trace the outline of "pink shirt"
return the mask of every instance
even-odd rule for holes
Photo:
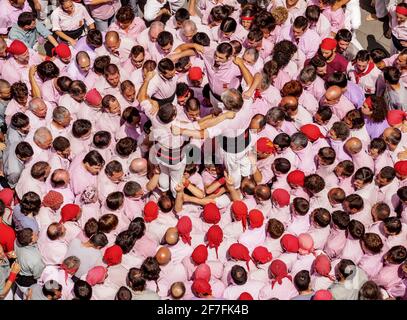
[[[222,64],[217,68],[214,67],[214,58],[215,50],[210,48],[204,47],[204,52],[202,56],[204,60],[207,77],[212,90],[219,95],[228,88],[233,88],[237,89],[240,84],[241,73],[239,68],[230,60],[226,63]]]
[[[263,282],[254,280],[248,280],[245,284],[241,285],[231,285],[226,288],[223,294],[223,298],[227,299],[228,300],[237,300],[241,293],[246,292],[250,293],[255,300],[257,300],[259,295],[260,290],[263,288],[264,284]]]
[[[336,33],[341,29],[344,28],[345,18],[345,14],[342,8],[333,11],[331,7],[326,7],[328,8],[323,9],[322,14],[329,20],[331,27],[331,32]]]
[[[18,17],[21,13],[26,12],[31,12],[32,10],[28,2],[29,1],[25,1],[22,9],[12,6],[8,0],[1,0],[0,2],[0,6],[2,10],[0,12],[0,34],[7,34],[8,32],[8,28],[9,28],[18,21]]]
[[[62,10],[61,6],[58,7],[52,12],[51,17],[52,27],[52,31],[71,31],[79,29],[82,25],[86,24],[88,26],[94,23],[94,21],[89,14],[85,6],[79,3],[73,2],[74,10],[72,14],[68,14]]]
[[[276,298],[280,300],[289,300],[298,295],[298,291],[296,289],[292,281],[287,278],[283,278],[282,283],[283,284],[275,283],[273,288],[271,282],[267,284],[260,290],[259,295],[259,299],[262,300],[269,300],[273,298]]]
[[[342,252],[339,258],[352,260],[357,265],[362,258],[364,254],[360,244],[360,240],[358,239],[354,239],[349,235],[347,238],[345,245]]]
[[[44,264],[49,265],[57,265],[62,263],[64,259],[68,249],[67,245],[63,240],[59,239],[53,241],[49,239],[46,233],[46,229],[44,229],[43,233],[42,233],[38,242],[38,247]]]
[[[309,85],[304,87],[305,91],[309,92],[319,101],[324,95],[326,91],[325,88],[324,84],[324,80],[318,76],[317,76],[315,80]]]
[[[383,250],[382,252],[381,252],[377,254],[365,253],[359,262],[358,266],[363,270],[365,271],[369,278],[373,278],[374,277],[379,273],[383,266],[382,263],[382,258],[384,254]]]
[[[407,40],[407,22],[405,22],[399,25],[397,21],[396,9],[396,5],[395,5],[389,9],[390,19],[390,25],[392,32],[392,33],[398,40],[405,41]]]
[[[321,39],[317,32],[308,28],[304,33],[298,40],[294,37],[291,25],[281,29],[281,33],[278,41],[284,40],[288,40],[298,45],[298,49],[302,51],[305,55],[306,59],[310,59],[315,56],[319,48],[319,44],[321,43]]]
[[[99,5],[91,5],[92,0],[84,0],[84,3],[88,8],[93,18],[101,19],[102,20],[106,20],[113,16],[118,10],[119,9],[121,5],[119,0],[111,0],[110,2],[98,4]]]
[[[345,245],[347,240],[345,230],[340,230],[333,226],[330,231],[330,233],[324,248],[325,253],[332,259],[334,259],[340,256]]]

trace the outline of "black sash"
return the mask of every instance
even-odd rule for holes
[[[158,103],[160,107],[165,104],[170,103],[172,103],[174,101],[176,94],[176,92],[174,92],[170,97],[162,99],[154,98],[156,97],[151,97],[152,100],[157,101],[157,103]]]
[[[188,145],[190,141],[189,140],[184,142],[184,143],[181,147],[172,149],[164,147],[160,147],[157,145],[158,148],[157,153],[157,157],[164,162],[170,165],[174,165],[179,163],[183,160],[185,156],[185,152],[184,148]]]
[[[243,151],[247,148],[250,143],[251,139],[249,132],[249,129],[246,129],[242,134],[236,137],[230,137],[220,136],[218,137],[220,145],[225,152],[232,153],[239,153]]]

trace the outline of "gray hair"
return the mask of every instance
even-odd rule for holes
[[[188,28],[190,28],[196,32],[197,31],[197,27],[195,23],[191,20],[187,20],[183,22],[182,27],[183,29]]]
[[[283,110],[281,108],[277,107],[270,108],[266,115],[266,120],[268,123],[271,119],[274,122],[280,121],[284,120],[285,116],[285,114]]]
[[[317,74],[316,69],[315,67],[311,65],[307,65],[301,70],[299,76],[299,80],[303,83],[311,82],[315,81]]]
[[[46,140],[50,137],[52,138],[52,135],[49,129],[45,127],[40,127],[35,131],[33,140],[35,141],[33,142],[37,142],[41,144],[45,144]]]
[[[307,146],[308,142],[308,138],[301,132],[295,132],[291,137],[291,143],[295,145],[296,146],[304,148]]]
[[[62,106],[57,106],[53,111],[52,117],[53,115],[53,120],[58,123],[62,121],[68,116],[70,116],[70,113],[68,109]]]
[[[39,107],[41,102],[44,103],[44,100],[38,97],[34,98],[29,102],[29,110],[34,111]]]
[[[78,257],[74,256],[70,256],[66,258],[65,258],[62,263],[64,265],[69,269],[75,268],[73,269],[79,268],[80,264],[80,259]]]
[[[263,90],[265,90],[270,87],[271,83],[270,79],[267,75],[267,74],[264,73],[264,71],[261,72],[262,78],[260,84],[260,88]]]
[[[244,102],[243,99],[242,94],[236,89],[231,88],[233,89],[228,89],[221,94],[221,99],[224,105],[227,110],[235,111],[239,111],[242,107]]]
[[[254,60],[256,63],[259,57],[259,51],[255,48],[249,48],[245,50],[244,55],[250,55],[254,57]]]

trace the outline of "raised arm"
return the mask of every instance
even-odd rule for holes
[[[32,65],[29,69],[29,79],[31,86],[32,96],[33,98],[37,97],[42,98],[41,91],[39,86],[35,79],[35,74],[37,70],[37,66],[36,65]]]
[[[233,119],[235,117],[236,113],[232,111],[227,111],[215,117],[210,117],[206,118],[202,121],[198,121],[198,123],[200,127],[201,130],[206,129],[210,127],[212,127],[220,123],[225,120],[229,119]]]
[[[253,81],[253,76],[246,66],[245,65],[242,58],[238,57],[234,57],[234,59],[233,61],[239,68],[246,83],[247,83],[249,87],[252,85]]]

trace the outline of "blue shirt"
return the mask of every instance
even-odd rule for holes
[[[29,48],[33,48],[38,39],[39,35],[45,39],[52,34],[45,26],[43,23],[37,20],[36,23],[36,27],[32,30],[26,31],[21,28],[16,24],[13,25],[10,30],[8,35],[9,39],[14,40],[16,39],[21,41],[25,43]]]
[[[16,231],[18,231],[26,228],[30,228],[34,231],[32,232],[37,232],[39,231],[39,227],[37,222],[34,217],[26,216],[22,213],[21,214],[21,209],[20,205],[16,205],[13,211],[13,223],[14,221]]]

